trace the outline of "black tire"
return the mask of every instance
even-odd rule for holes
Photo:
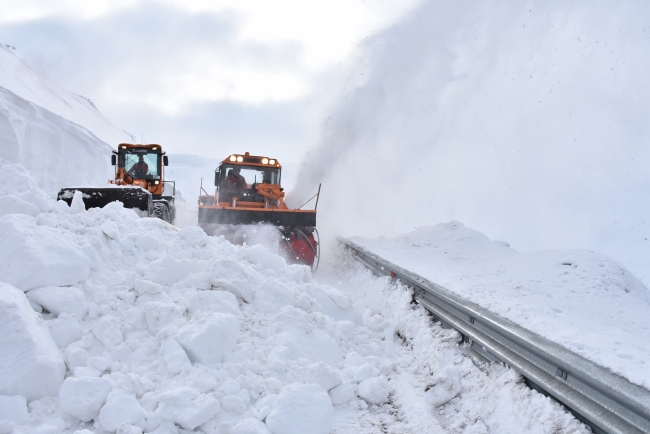
[[[154,205],[153,217],[159,218],[160,219],[168,223],[171,223],[170,212],[167,203],[163,202],[155,202]]]

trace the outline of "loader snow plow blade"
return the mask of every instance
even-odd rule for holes
[[[198,223],[200,227],[215,224],[226,224],[247,225],[263,223],[271,224],[276,226],[291,227],[297,226],[306,227],[316,227],[316,211],[307,210],[294,210],[252,209],[244,209],[217,207],[199,207]]]
[[[86,209],[95,208],[101,208],[112,202],[117,201],[122,202],[125,208],[138,209],[150,215],[152,211],[152,193],[139,187],[124,187],[102,188],[65,188],[60,190],[57,196],[57,200],[62,200],[70,205],[75,192],[77,190],[81,192]]]

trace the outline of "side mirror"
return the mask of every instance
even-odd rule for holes
[[[169,164],[168,156],[164,155],[163,158],[163,164],[164,166],[168,166]]]
[[[215,172],[215,176],[214,185],[218,187],[220,175],[220,170],[216,170]]]
[[[111,154],[111,165],[114,166],[117,164],[117,157],[114,153],[112,156]]]

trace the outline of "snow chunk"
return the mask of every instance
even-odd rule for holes
[[[84,422],[88,422],[96,417],[99,413],[113,387],[113,383],[110,379],[104,378],[100,378],[84,377],[80,378],[68,377],[63,383],[59,391],[59,402],[62,410],[71,415]]]
[[[249,266],[241,263],[230,260],[218,260],[210,263],[209,272],[211,285],[215,288],[219,288],[232,293],[238,298],[248,303],[252,302],[255,296],[257,289],[263,281],[262,275]]]
[[[155,334],[166,326],[173,323],[177,320],[182,318],[182,311],[177,305],[169,303],[159,302],[147,302],[143,307],[143,309],[148,326],[151,333]]]
[[[119,229],[116,223],[111,221],[106,221],[100,226],[100,230],[108,237],[112,239],[117,241],[120,237]]]
[[[222,400],[222,405],[223,409],[232,413],[238,414],[242,414],[246,410],[247,406],[243,399],[239,396],[235,395],[227,395]]]
[[[168,339],[164,348],[164,359],[170,373],[177,374],[192,367],[191,363],[186,353],[176,340],[172,339]]]
[[[68,368],[73,372],[75,368],[85,366],[87,361],[90,357],[90,354],[84,350],[80,348],[72,348],[67,355],[67,362]]]
[[[380,404],[387,401],[391,389],[387,380],[383,377],[375,377],[364,380],[358,385],[358,392],[359,396],[369,403],[372,404]]]
[[[139,279],[135,281],[134,288],[140,295],[149,294],[154,294],[162,292],[163,286],[148,280],[143,280]]]
[[[68,313],[74,315],[77,320],[81,321],[87,312],[87,309],[83,293],[79,288],[73,287],[44,287],[33,289],[27,292],[27,296],[29,300],[40,305],[50,312],[58,316],[62,313]]]
[[[172,256],[165,256],[164,258],[158,259],[151,263],[145,272],[144,278],[161,285],[170,286],[172,285],[189,274],[190,270],[189,266],[186,261],[180,261]]]
[[[267,425],[260,421],[252,418],[248,418],[243,420],[234,426],[230,434],[272,434]]]
[[[165,420],[173,421],[186,429],[192,430],[210,419],[218,413],[220,409],[219,401],[205,394],[200,394],[198,390],[188,387],[178,387],[162,393],[159,398],[159,405],[155,413],[155,416]]]
[[[425,403],[430,406],[437,407],[444,405],[459,394],[462,389],[462,384],[459,371],[455,366],[449,366],[440,373],[426,389],[425,396]]]
[[[321,386],[314,384],[291,384],[283,388],[270,414],[266,419],[266,424],[274,434],[329,434],[332,423],[333,411],[332,403],[327,393]]]
[[[58,318],[48,321],[50,332],[52,338],[59,348],[64,349],[70,344],[81,339],[81,330],[78,322],[74,316],[64,313],[62,313]]]
[[[357,372],[354,377],[354,381],[359,383],[373,377],[376,377],[380,375],[380,370],[375,366],[371,364],[366,362],[361,366]]]
[[[11,421],[16,424],[22,424],[26,422],[28,417],[27,405],[25,397],[19,395],[15,396],[4,396],[0,395],[0,421]]]
[[[15,431],[14,430],[16,424],[12,421],[8,420],[0,420],[0,434],[11,434]]]
[[[75,214],[79,213],[84,212],[86,211],[85,206],[83,199],[83,193],[79,190],[75,190],[71,203],[70,208],[70,213]]]
[[[280,256],[269,251],[267,248],[260,244],[256,244],[245,249],[244,258],[250,263],[259,265],[263,269],[279,270],[287,266],[285,259]]]
[[[206,365],[219,362],[223,359],[223,355],[232,351],[237,341],[239,334],[239,322],[233,315],[213,312],[207,312],[207,313],[195,315],[189,322],[178,331],[174,338],[185,350],[191,361],[194,363],[198,362]]]
[[[299,368],[296,373],[299,379],[304,383],[315,383],[320,385],[323,389],[327,391],[340,384],[341,378],[338,372],[332,367],[322,362],[317,363]]]
[[[304,358],[308,359],[314,362],[322,361],[329,364],[337,364],[341,359],[341,352],[339,347],[335,341],[326,333],[322,331],[306,316],[305,312],[299,310],[292,307],[283,307],[274,317],[274,323],[276,323],[278,329],[275,338],[276,344],[289,348],[289,357],[293,359]]]
[[[153,235],[145,234],[137,238],[135,242],[136,247],[144,251],[158,250],[160,244],[159,240],[152,236]]]
[[[188,305],[188,310],[193,314],[197,312],[217,312],[231,314],[237,317],[243,317],[236,297],[231,292],[223,291],[202,291],[194,294],[190,299]]]
[[[355,397],[355,388],[351,383],[347,382],[339,385],[329,390],[328,395],[329,395],[333,405],[341,405],[347,403]]]
[[[39,287],[72,285],[86,279],[89,275],[90,271],[88,258],[79,247],[72,243],[62,232],[52,228],[37,225],[32,217],[15,214],[11,214],[0,217],[0,279],[24,291]]]
[[[99,421],[103,429],[110,432],[115,432],[124,424],[128,424],[144,426],[145,413],[139,403],[133,395],[123,390],[114,390],[108,394],[105,405],[102,408],[99,415]]]
[[[108,348],[113,348],[123,342],[123,338],[120,321],[112,316],[104,316],[92,326],[92,332],[103,345]]]
[[[0,394],[7,395],[21,395],[30,400],[37,399],[45,395],[52,395],[56,394],[64,379],[65,367],[60,351],[56,346],[52,339],[44,321],[31,307],[27,298],[23,292],[7,284],[0,283],[0,349]]]
[[[285,306],[293,306],[308,311],[311,305],[312,301],[307,295],[297,289],[291,288],[273,277],[265,281],[256,293],[253,304],[260,312],[270,314],[277,312],[281,308]]]
[[[0,196],[0,216],[8,214],[24,214],[32,216],[36,216],[41,212],[37,207],[26,201],[18,197],[11,195],[4,196]]]

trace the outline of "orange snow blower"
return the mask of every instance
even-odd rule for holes
[[[316,205],[313,210],[291,209],[284,203],[285,192],[281,185],[281,164],[275,159],[262,156],[252,156],[247,152],[243,154],[233,154],[221,162],[215,172],[214,184],[216,188],[214,195],[208,194],[201,185],[201,194],[199,198],[198,224],[210,235],[223,235],[231,241],[239,244],[245,240],[235,236],[240,226],[265,224],[275,226],[281,234],[279,247],[284,257],[291,263],[300,263],[308,265],[315,271],[318,265],[320,253],[320,246],[316,224],[316,211],[320,190],[312,199],[316,198]]]

